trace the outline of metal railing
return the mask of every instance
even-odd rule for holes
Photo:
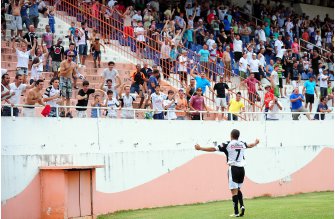
[[[306,115],[319,114],[319,118],[321,119],[321,115],[329,115],[332,117],[325,120],[334,120],[334,112],[325,113],[321,112],[248,112],[242,111],[238,113],[234,113],[217,111],[203,111],[181,110],[158,110],[160,112],[165,113],[171,113],[171,112],[184,114],[183,116],[186,120],[190,120],[192,115],[198,115],[200,116],[198,120],[218,120],[214,119],[221,116],[225,121],[229,120],[233,121],[261,121],[266,120],[266,116],[271,114],[274,115],[279,115],[281,116],[278,120],[284,119],[289,120],[288,118],[292,118],[291,116],[296,114],[299,115]],[[59,113],[64,110],[73,108],[78,109],[90,110],[94,109],[97,110],[96,117],[90,117],[93,118],[110,118],[104,115],[100,115],[105,111],[110,110],[117,112],[117,116],[112,118],[117,119],[123,119],[122,112],[131,112],[130,119],[152,119],[153,114],[157,113],[158,111],[155,111],[152,109],[123,108],[112,109],[111,107],[73,106],[61,106],[59,105],[55,107],[56,109],[56,113],[55,117],[60,119]],[[39,108],[44,108],[44,105],[32,105],[18,104],[13,106],[9,104],[2,104],[2,108],[3,106],[10,107],[11,115],[12,118],[15,118],[14,113],[14,108],[28,107]],[[151,117],[149,118],[145,116],[145,113],[150,113]],[[235,115],[238,119],[234,120],[232,115]],[[246,119],[251,117],[258,118],[256,119]],[[283,117],[288,116],[290,117]]]
[[[87,19],[90,25],[95,25],[98,30],[109,39],[118,40],[120,45],[116,43],[112,43],[108,45],[113,49],[126,57],[134,63],[143,63],[143,62],[159,64],[161,53],[158,48],[162,43],[146,36],[146,44],[145,59],[141,59],[136,53],[136,37],[128,35],[124,38],[123,23],[120,22],[121,18],[117,17],[110,17],[106,18],[100,11],[100,16],[92,18],[90,11],[92,10],[82,5],[78,6],[78,2],[74,0],[66,0],[61,2],[57,9],[56,15],[63,20],[69,22],[79,19],[79,21]],[[177,74],[173,75],[175,76],[171,78],[169,72],[163,72],[164,78],[169,78],[168,83],[176,88],[185,86],[179,81],[181,80],[175,78]],[[215,102],[212,98],[210,93],[208,92],[203,95],[206,99],[206,104],[213,109],[215,106]],[[203,68],[201,64],[195,61],[197,59],[197,55],[193,60],[187,67],[189,73],[194,64],[198,65],[198,69]],[[179,63],[176,59],[173,63],[174,74],[176,72],[177,66]],[[241,97],[245,105],[250,106],[250,102],[247,98]],[[258,111],[262,108],[257,104],[255,104],[255,107]],[[210,79],[212,86],[216,83]],[[111,16],[118,16],[118,13],[115,13]]]
[[[321,57],[326,59],[327,57],[325,55],[326,53],[330,53],[332,54],[334,53],[321,47],[317,46],[316,45],[301,38],[300,37],[298,42],[299,44],[299,51],[300,53],[305,52],[309,53],[311,49],[307,48],[307,45],[311,45],[313,49],[314,48],[315,48],[319,50],[319,53]]]

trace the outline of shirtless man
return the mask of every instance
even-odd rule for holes
[[[35,88],[31,89],[28,93],[26,98],[25,105],[32,105],[30,106],[24,106],[23,109],[23,116],[26,117],[34,117],[35,115],[35,104],[38,103],[41,105],[45,106],[45,105],[42,100],[42,96],[41,92],[43,88],[44,84],[44,81],[40,79],[35,82]]]
[[[21,38],[22,36],[22,20],[20,12],[21,10],[22,5],[23,7],[24,1],[22,0],[13,0],[11,1],[12,9],[12,18],[10,26],[11,26],[11,34],[12,40],[14,37],[14,32],[17,28],[17,36],[18,34]]]
[[[231,73],[232,69],[231,64],[230,47],[228,46],[227,45],[226,50],[223,54],[224,70],[225,81],[231,82]],[[228,76],[228,81],[227,79]]]
[[[59,73],[60,79],[60,88],[62,99],[62,103],[63,105],[65,100],[66,102],[66,106],[70,106],[70,99],[72,95],[72,75],[77,73],[76,72],[77,64],[74,62],[72,60],[74,56],[75,55],[73,51],[69,51],[67,55],[67,59],[61,62],[60,67],[60,75]],[[67,110],[66,117],[72,118],[72,115],[69,108],[65,109]],[[63,108],[60,116],[63,117],[65,116],[65,112]]]

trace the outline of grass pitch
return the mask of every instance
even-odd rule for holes
[[[270,197],[264,197],[244,200],[246,210],[244,218],[257,219],[334,219],[334,192],[317,192],[315,193],[311,193],[301,194],[283,197],[278,197],[274,198]],[[102,215],[97,218],[100,219],[217,219],[232,218],[228,216],[233,213],[232,201],[220,201],[208,203],[188,205],[157,208],[128,211],[122,211],[107,215]]]

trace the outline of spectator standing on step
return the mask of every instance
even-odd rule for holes
[[[22,37],[22,18],[20,12],[22,7],[24,3],[23,0],[12,0],[11,3],[12,8],[11,25],[11,34],[12,40],[14,37],[14,31],[17,30],[17,32],[16,36],[18,36]]]
[[[39,15],[38,8],[39,2],[38,2],[35,0],[31,0],[29,3],[29,18],[31,22],[34,26],[36,28],[38,28],[39,19]]]
[[[38,43],[38,42],[34,40],[38,38],[35,32],[35,28],[34,25],[29,25],[28,31],[29,30],[23,37],[23,38],[26,42],[28,46],[28,50],[32,49],[32,48],[36,43],[36,48]]]
[[[27,80],[28,72],[28,70],[29,56],[33,56],[34,55],[37,43],[36,44],[37,39],[34,38],[35,42],[33,45],[35,45],[31,48],[33,49],[27,50],[28,45],[27,45],[26,41],[20,39],[21,43],[21,48],[19,49],[17,48],[16,43],[13,38],[12,43],[12,49],[16,51],[17,59],[17,68],[16,66],[17,72],[15,73],[23,76],[23,83],[25,84]]]
[[[87,25],[86,21],[82,21],[84,22],[81,22],[81,27],[78,31],[78,44],[79,48],[80,62],[83,67],[85,67],[85,62],[87,55],[88,50],[88,46],[87,41],[90,40],[89,33],[87,29]]]
[[[316,88],[315,76],[314,75],[310,75],[309,80],[305,81],[302,93],[304,94],[306,100],[305,105],[306,110],[309,103],[309,110],[311,113],[312,109],[312,105],[314,104],[314,99],[315,93],[317,97],[318,96]]]
[[[64,47],[61,45],[63,41],[64,40],[60,37],[59,37],[56,44],[52,46],[51,45],[50,52],[50,60],[52,63],[52,70],[54,73],[54,77],[58,77],[58,72],[61,63],[64,58]]]

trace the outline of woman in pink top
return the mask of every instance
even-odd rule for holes
[[[98,24],[99,12],[100,10],[99,5],[99,1],[97,0],[93,3],[92,8],[92,15],[94,19],[93,26],[97,28]]]
[[[205,99],[202,95],[202,90],[201,88],[197,88],[196,93],[196,95],[192,96],[190,100],[189,106],[190,106],[191,111],[203,111],[205,109],[207,111],[208,111],[207,106],[205,104]],[[200,113],[198,112],[196,112],[191,114],[191,119],[194,120],[200,120]],[[203,115],[202,116],[203,118]]]
[[[294,38],[294,42],[293,42],[291,47],[292,51],[293,58],[294,57],[296,57],[297,60],[301,59],[300,58],[299,54],[300,46],[299,46],[297,38]]]

